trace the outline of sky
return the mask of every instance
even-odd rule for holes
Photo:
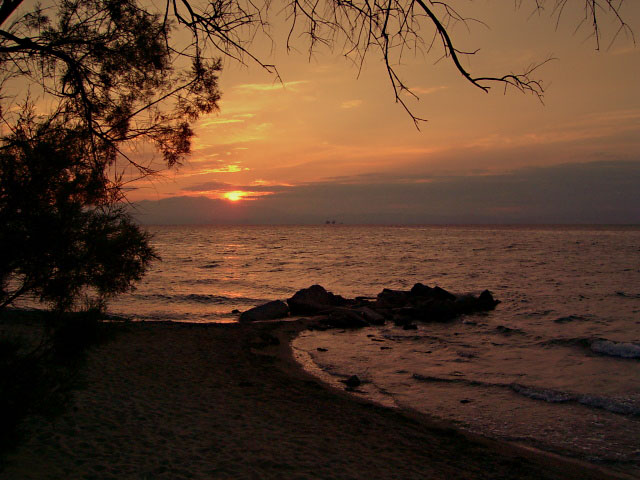
[[[611,43],[618,27],[601,14],[602,44],[598,51],[588,25],[578,28],[583,10],[566,10],[557,25],[548,12],[532,15],[532,2],[523,2],[518,10],[511,1],[455,1],[462,12],[486,22],[454,27],[453,37],[461,49],[480,52],[463,60],[465,68],[477,76],[510,73],[553,56],[538,72],[546,87],[543,100],[495,85],[488,94],[467,82],[437,49],[427,54],[406,54],[398,70],[406,84],[419,96],[419,102],[403,96],[416,116],[427,119],[417,130],[408,114],[396,102],[382,62],[372,51],[360,72],[339,50],[319,49],[309,57],[304,40],[296,44],[298,51],[285,52],[283,19],[273,18],[273,44],[257,38],[256,48],[262,59],[277,66],[282,83],[256,65],[243,66],[227,60],[220,75],[220,110],[198,120],[192,154],[180,168],[132,184],[127,196],[136,203],[135,215],[144,223],[316,223],[328,220],[351,223],[640,223],[640,49],[628,35],[621,34]],[[626,1],[620,11],[640,40],[640,3]]]

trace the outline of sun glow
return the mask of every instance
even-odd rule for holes
[[[247,195],[247,192],[239,191],[230,191],[232,192],[227,192],[223,195],[225,199],[230,200],[228,201],[236,202],[242,199],[243,197]]]

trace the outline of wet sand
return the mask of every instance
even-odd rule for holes
[[[24,425],[23,443],[5,456],[6,467],[0,474],[2,479],[312,479],[585,479],[630,478],[588,465],[463,433],[418,413],[393,410],[367,403],[323,384],[303,371],[293,359],[288,341],[307,324],[303,321],[241,325],[146,323],[113,324],[115,339],[92,350],[81,372],[83,383],[66,412],[54,419],[30,418]]]

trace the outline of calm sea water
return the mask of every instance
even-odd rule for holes
[[[365,381],[359,393],[383,404],[410,408],[454,422],[461,428],[604,464],[636,474],[640,473],[640,227],[369,227],[336,225],[301,227],[152,227],[155,245],[163,260],[157,263],[135,292],[111,304],[112,313],[138,319],[207,322],[235,321],[234,309],[243,310],[275,298],[286,299],[299,289],[317,283],[342,296],[375,295],[384,288],[408,289],[416,282],[440,286],[456,293],[479,292],[487,287],[502,303],[489,314],[467,316],[445,324],[420,324],[418,331],[406,331],[392,325],[353,331],[306,332],[294,341],[295,352],[306,368],[333,384],[355,373]]]

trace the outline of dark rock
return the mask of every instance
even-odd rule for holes
[[[319,347],[318,346],[317,351],[322,352],[327,352],[328,350],[327,348]]]
[[[496,305],[501,302],[493,299],[493,297],[489,291],[485,290],[479,297],[475,297],[472,295],[466,295],[458,297],[455,303],[459,314],[468,314],[488,311],[494,309]]]
[[[369,324],[374,325],[384,325],[385,321],[385,317],[379,313],[372,309],[366,306],[354,309],[354,311],[359,312]]]
[[[355,299],[356,302],[366,303],[370,303],[376,300],[376,297],[358,296],[356,296]]]
[[[277,319],[285,317],[289,314],[289,309],[286,303],[279,300],[275,300],[253,308],[242,313],[239,319],[242,322],[246,322]]]
[[[432,300],[423,304],[418,309],[418,314],[414,316],[422,321],[429,322],[442,322],[451,320],[461,313],[457,308],[454,301],[449,300]]]
[[[326,320],[324,320],[324,324],[334,328],[341,328],[346,329],[361,328],[369,326],[369,324],[361,313],[347,308],[342,308],[338,307],[331,312]]]
[[[403,326],[407,324],[409,324],[413,322],[413,318],[404,314],[396,313],[393,317],[393,322],[395,326]]]
[[[460,402],[462,404],[466,404],[471,402],[473,400],[467,399],[461,399]]]
[[[403,325],[403,330],[417,330],[417,325],[412,323],[407,324]]]
[[[393,315],[393,310],[388,308],[379,308],[376,304],[374,310],[381,315],[382,315],[387,319],[392,319]]]
[[[410,292],[412,296],[419,296],[426,297],[431,296],[433,290],[432,288],[421,283],[416,283],[412,288]]]
[[[240,313],[240,310],[236,309],[234,309],[230,312],[233,314],[237,314]]]
[[[357,375],[352,375],[352,376],[348,378],[345,382],[346,386],[349,388],[356,388],[361,385],[361,381]]]
[[[313,285],[308,288],[300,290],[287,300],[290,310],[292,315],[309,314],[317,314],[336,306],[346,305],[348,301],[342,297],[327,291],[321,285]]]
[[[382,292],[377,295],[376,303],[376,307],[385,308],[395,308],[404,306],[408,303],[409,297],[409,292],[388,289],[384,288]]]
[[[458,296],[455,302],[457,309],[462,313],[472,313],[478,310],[478,298],[472,295],[468,294],[466,295],[462,295]]]
[[[419,318],[422,314],[420,305],[415,305],[411,306],[407,306],[399,308],[394,309],[394,317],[398,316],[411,319]]]
[[[432,289],[432,294],[431,292],[432,297],[438,300],[449,301],[454,301],[456,300],[456,296],[445,290],[437,286]]]
[[[417,282],[409,292],[396,291],[385,289],[379,296],[376,305],[376,311],[382,314],[391,311],[394,323],[400,326],[411,323],[416,320],[424,322],[442,322],[449,321],[461,315],[481,312],[493,309],[499,302],[494,299],[490,292],[486,291],[478,297],[471,295],[457,296],[437,286],[432,288]]]
[[[432,288],[421,283],[416,283],[412,288],[410,292],[412,297],[411,302],[413,304],[418,303],[422,303],[426,300],[451,301],[455,301],[457,297],[449,292],[437,286]]]
[[[496,305],[500,303],[500,300],[495,300],[489,290],[484,290],[480,295],[478,299],[479,303],[480,303],[484,310],[489,310],[495,308]]]

